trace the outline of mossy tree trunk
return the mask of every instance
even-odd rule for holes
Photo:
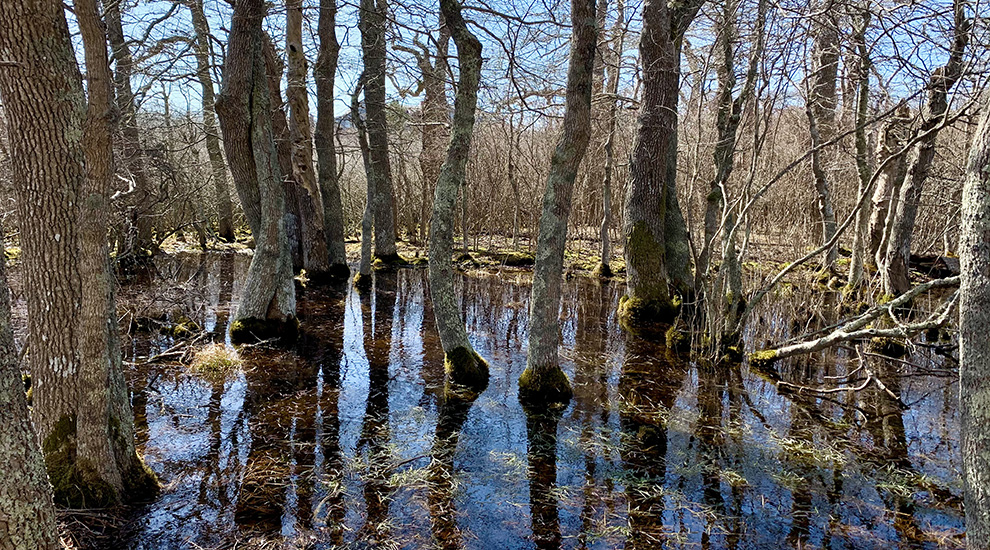
[[[232,205],[229,189],[227,170],[221,150],[220,135],[215,112],[215,89],[211,69],[213,65],[213,56],[211,47],[209,22],[205,15],[202,0],[188,0],[184,3],[190,11],[195,37],[196,76],[201,86],[202,102],[203,131],[213,179],[218,216],[218,238],[225,242],[233,242],[234,236]]]
[[[157,482],[134,451],[133,419],[121,368],[106,238],[109,185],[112,175],[113,84],[108,59],[106,37],[95,0],[77,0],[75,10],[86,50],[90,95],[88,109],[61,2],[5,3],[0,11],[0,46],[12,64],[0,71],[0,93],[6,110],[14,181],[24,256],[29,341],[33,344],[28,363],[32,375],[33,415],[57,501],[75,507],[98,507],[143,497],[157,489]]]
[[[346,280],[350,271],[347,264],[343,213],[335,144],[334,85],[340,47],[336,37],[336,0],[320,0],[320,13],[318,22],[319,52],[314,69],[317,97],[317,117],[314,136],[319,169],[318,182],[323,208],[323,225],[329,265],[329,275],[335,279]]]
[[[264,0],[239,0],[235,5],[224,68],[224,83],[216,106],[236,187],[245,211],[251,210],[255,219],[252,229],[256,242],[255,251],[245,280],[241,299],[231,327],[231,337],[239,342],[260,338],[295,336],[296,310],[292,265],[285,225],[285,196],[280,165],[273,135],[270,93],[266,75],[261,23],[265,13]]]
[[[569,381],[560,368],[558,350],[560,337],[559,318],[563,264],[574,183],[591,136],[591,103],[593,83],[593,71],[598,31],[595,0],[571,0],[572,31],[564,116],[562,132],[551,160],[540,221],[529,311],[530,330],[526,369],[519,379],[519,395],[524,402],[568,402],[572,393]]]
[[[134,63],[129,44],[122,27],[121,2],[113,0],[103,0],[107,30],[107,36],[112,49],[115,71],[113,77],[116,93],[116,101],[119,108],[119,118],[117,122],[120,131],[123,154],[127,167],[134,182],[134,190],[129,202],[130,220],[135,233],[128,242],[129,247],[121,252],[136,254],[142,254],[155,246],[152,237],[154,213],[152,206],[153,199],[145,165],[144,153],[136,118],[137,109],[131,81]]]
[[[387,7],[387,0],[360,0],[359,11],[359,24],[364,66],[364,90],[366,122],[371,169],[367,176],[373,179],[374,196],[369,198],[374,203],[374,255],[386,263],[393,263],[398,260],[393,207],[393,191],[388,142],[388,130],[386,110],[386,40],[385,31]]]
[[[422,147],[419,161],[423,176],[423,190],[422,223],[420,227],[421,238],[427,235],[427,222],[432,208],[432,201],[427,199],[432,196],[444,161],[444,151],[450,137],[450,106],[447,98],[446,83],[446,67],[450,32],[441,13],[440,20],[440,27],[435,54],[430,55],[428,49],[424,48],[423,53],[417,60],[423,75],[424,98],[422,111],[423,123],[421,138]]]
[[[680,47],[684,32],[703,4],[703,0],[696,0],[670,5],[664,0],[647,0],[643,6],[643,29],[639,47],[642,79],[642,99],[630,166],[630,180],[625,198],[623,234],[627,269],[627,292],[620,307],[620,317],[625,327],[632,329],[645,325],[672,321],[675,313],[671,298],[671,287],[681,293],[691,291],[690,264],[684,222],[677,204],[675,183],[677,171],[677,109],[679,89]]]
[[[288,61],[288,83],[286,92],[289,111],[289,136],[290,140],[293,178],[298,184],[297,194],[302,226],[302,261],[308,277],[314,281],[325,281],[329,275],[330,267],[326,236],[323,223],[324,208],[313,160],[313,144],[310,123],[307,83],[307,62],[302,39],[302,0],[289,0],[286,5],[286,53]]]
[[[466,166],[471,146],[481,73],[482,57],[482,44],[470,31],[461,13],[461,6],[457,0],[441,0],[440,7],[458,51],[459,71],[458,89],[455,100],[452,132],[447,151],[447,156],[438,177],[430,226],[429,245],[429,273],[430,293],[441,343],[445,356],[445,369],[450,380],[458,384],[473,387],[480,387],[488,383],[488,365],[473,349],[461,317],[454,285],[454,272],[452,260],[455,211],[458,193],[466,177]]]
[[[4,464],[5,480],[0,486],[0,510],[4,510],[4,519],[0,524],[0,547],[4,550],[34,549],[41,550],[54,550],[61,549],[56,525],[51,486],[46,472],[44,460],[32,422],[17,358],[11,320],[11,303],[4,258],[0,263],[0,463]]]
[[[911,150],[909,166],[905,180],[899,191],[896,204],[892,208],[888,230],[889,234],[880,271],[885,293],[892,296],[900,295],[910,289],[909,264],[912,236],[922,191],[935,158],[936,138],[949,109],[949,93],[955,84],[963,75],[963,58],[969,39],[969,32],[972,22],[966,18],[963,0],[954,0],[954,38],[946,64],[934,71],[927,86],[928,95],[917,142]]]
[[[961,267],[960,308],[960,392],[961,428],[967,547],[977,549],[990,548],[990,433],[986,430],[990,421],[990,340],[986,337],[990,329],[990,101],[984,101],[982,120],[976,132],[970,153],[962,200],[961,238],[959,246]]]

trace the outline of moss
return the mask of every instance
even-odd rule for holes
[[[33,391],[32,378],[29,373],[22,373],[22,381],[24,388],[28,405],[30,406],[32,405]]]
[[[520,267],[531,266],[535,264],[535,257],[531,254],[519,252],[509,252],[511,253],[496,254],[492,257],[505,266],[510,267]]]
[[[118,503],[119,496],[112,486],[100,477],[91,463],[76,456],[76,419],[73,414],[61,417],[43,443],[43,448],[46,467],[52,487],[56,504],[69,508],[102,508]]]
[[[524,405],[537,406],[545,406],[564,405],[569,402],[573,394],[570,382],[559,366],[554,365],[540,369],[526,368],[520,377],[518,395],[520,400]]]
[[[371,289],[373,280],[371,276],[360,273],[355,275],[353,285],[359,292],[363,292],[367,291]]]
[[[130,503],[147,501],[152,499],[160,493],[161,485],[156,475],[139,455],[135,452],[129,457],[118,457],[120,464],[123,489],[122,499]],[[123,440],[125,436],[120,427],[120,422],[118,418],[112,415],[109,419],[110,436],[113,443],[117,449],[123,449],[132,448],[129,442]]]
[[[724,363],[733,364],[741,362],[743,358],[743,351],[741,347],[737,345],[730,345],[725,347],[724,352],[722,356],[722,360]]]
[[[593,275],[596,277],[606,279],[613,277],[614,275],[609,264],[605,263],[599,263],[597,267],[594,270]]]
[[[163,332],[175,338],[181,339],[190,338],[201,331],[199,325],[186,316],[181,314],[174,317],[174,322],[170,325],[163,327]]]
[[[444,368],[449,380],[458,385],[479,390],[487,386],[489,378],[489,365],[483,358],[472,349],[460,346],[445,354],[444,363]]]
[[[774,350],[762,350],[750,354],[749,359],[749,364],[754,367],[760,369],[768,369],[777,361],[777,352]]]
[[[285,320],[271,319],[261,319],[252,317],[234,321],[231,325],[230,330],[231,341],[236,344],[253,343],[266,340],[278,340],[284,342],[294,341],[298,333],[298,321],[294,316]]]
[[[678,306],[673,301],[660,299],[648,300],[625,296],[620,301],[618,312],[620,324],[627,330],[635,334],[654,331],[670,324],[678,315]]]
[[[429,261],[427,257],[418,257],[410,260],[410,265],[417,267],[426,267],[429,265]]]
[[[376,255],[374,258],[373,266],[375,270],[391,270],[409,263],[397,253],[390,255],[380,256]]]

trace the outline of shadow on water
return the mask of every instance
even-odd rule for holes
[[[491,385],[475,396],[445,388],[442,355],[422,269],[377,273],[373,289],[362,296],[348,286],[299,292],[300,339],[292,349],[242,348],[240,368],[220,380],[200,377],[181,364],[143,359],[173,348],[176,342],[160,332],[139,332],[127,348],[140,446],[166,486],[161,498],[146,506],[114,547],[147,549],[272,547],[497,549],[808,548],[957,548],[962,527],[954,382],[940,358],[919,352],[899,362],[868,356],[862,366],[853,351],[841,350],[779,365],[779,378],[795,385],[820,385],[839,378],[857,386],[865,369],[884,384],[821,395],[782,391],[744,366],[696,364],[657,345],[623,334],[614,315],[622,287],[578,279],[563,283],[561,365],[573,382],[575,396],[567,409],[523,411],[516,398],[516,381],[525,366],[529,286],[523,274],[460,278],[461,310],[477,350],[491,362]],[[216,255],[167,260],[143,294],[172,286],[180,289],[165,315],[177,308],[208,333],[201,343],[226,341],[225,328],[247,265],[244,256]],[[746,334],[748,345],[828,325],[828,319],[793,308],[803,300],[789,299],[767,307]]]

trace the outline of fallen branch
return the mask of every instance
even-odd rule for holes
[[[959,276],[934,280],[918,286],[889,302],[874,306],[858,317],[823,337],[774,349],[758,351],[750,355],[750,363],[768,366],[778,360],[797,355],[812,353],[834,346],[847,341],[868,338],[907,338],[925,330],[942,326],[948,319],[950,313],[958,297],[958,291],[944,306],[941,312],[919,323],[909,324],[898,323],[896,327],[884,329],[874,328],[863,328],[886,312],[892,319],[894,310],[909,303],[913,298],[934,288],[954,286],[959,285]]]

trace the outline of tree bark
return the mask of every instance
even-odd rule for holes
[[[899,155],[885,166],[878,177],[871,201],[871,209],[865,255],[865,261],[870,263],[875,267],[882,264],[882,255],[886,248],[886,221],[891,212],[891,204],[895,204],[896,198],[906,175],[906,158],[902,150],[906,142],[910,117],[910,112],[906,105],[902,105],[880,131],[880,145],[877,152],[877,166],[881,165],[892,155]]]
[[[264,60],[262,21],[265,14],[264,0],[238,0],[234,7],[227,55],[224,66],[224,83],[216,106],[224,136],[224,144],[231,162],[235,185],[246,212],[250,209],[255,217],[252,229],[256,242],[255,251],[245,280],[241,299],[231,327],[231,338],[237,342],[276,337],[291,338],[295,336],[297,327],[292,265],[285,225],[285,194],[272,125],[271,98]]]
[[[335,34],[336,0],[320,0],[320,14],[318,22],[319,50],[317,61],[314,67],[317,96],[317,118],[315,130],[315,142],[319,171],[318,180],[323,209],[323,220],[324,236],[328,252],[329,274],[332,278],[346,280],[350,272],[346,257],[344,224],[341,194],[337,169],[337,159],[334,140],[336,132],[334,109],[334,84],[340,47]]]
[[[385,31],[387,0],[360,0],[360,27],[365,79],[364,88],[367,133],[372,170],[368,177],[374,177],[375,197],[369,197],[374,203],[374,256],[387,264],[394,264],[398,259],[394,221],[392,177],[389,156],[387,119],[386,112],[386,40]]]
[[[602,218],[599,230],[600,244],[600,263],[596,270],[597,274],[602,277],[612,277],[611,267],[612,253],[610,231],[612,224],[612,181],[615,168],[614,147],[618,107],[618,88],[621,71],[622,56],[625,33],[625,0],[616,0],[617,14],[611,32],[611,39],[601,51],[606,58],[601,62],[607,75],[606,94],[608,105],[605,122],[605,138],[603,147],[604,159],[602,174]]]
[[[5,466],[5,481],[0,486],[0,508],[5,516],[0,523],[0,550],[38,549],[43,550],[57,550],[62,548],[58,537],[52,493],[38,439],[31,421],[24,385],[18,363],[11,320],[11,302],[4,261],[0,261],[0,462]]]
[[[466,178],[466,166],[471,147],[482,65],[482,47],[480,42],[470,31],[461,13],[461,6],[457,0],[441,0],[440,7],[458,51],[459,71],[458,88],[455,100],[452,133],[445,160],[438,177],[430,226],[429,247],[429,273],[430,293],[440,339],[445,355],[445,369],[450,380],[454,383],[474,388],[480,388],[487,384],[489,373],[487,364],[474,350],[469,340],[460,312],[454,286],[454,273],[452,259],[454,236],[454,222],[458,191]]]
[[[354,285],[360,290],[367,290],[371,288],[372,246],[373,239],[375,182],[377,178],[371,177],[374,167],[371,162],[366,126],[361,113],[359,98],[363,90],[365,74],[361,73],[351,98],[351,115],[352,121],[357,131],[359,147],[366,175],[366,202],[361,224],[361,251],[359,267],[359,271],[354,280]]]
[[[873,192],[870,186],[873,174],[869,164],[869,147],[866,128],[869,106],[869,74],[871,63],[865,37],[870,21],[870,12],[865,5],[855,19],[853,33],[853,42],[858,54],[856,70],[856,78],[858,82],[855,122],[855,138],[857,173],[859,177],[858,196]],[[848,279],[848,286],[856,290],[862,283],[865,273],[866,244],[868,237],[868,228],[870,213],[867,208],[860,208],[856,216],[855,229]]]
[[[130,206],[130,222],[137,234],[127,243],[131,246],[125,251],[134,254],[140,254],[155,247],[152,237],[153,223],[153,199],[145,165],[144,152],[141,146],[140,133],[137,123],[135,97],[132,88],[131,79],[134,63],[128,42],[123,30],[120,2],[113,0],[103,0],[108,37],[112,48],[115,67],[114,79],[117,95],[117,104],[120,110],[119,124],[122,140],[123,155],[135,184],[133,196]]]
[[[812,158],[812,168],[819,212],[822,225],[822,242],[828,242],[835,233],[837,224],[834,209],[830,182],[819,147],[821,143],[830,141],[836,135],[835,115],[837,103],[836,96],[839,56],[839,27],[833,9],[820,3],[812,6],[816,13],[812,22],[813,54],[811,80],[806,112],[808,118],[811,137],[811,146],[814,151]],[[832,269],[837,259],[838,247],[831,247],[826,252],[824,262],[827,269]]]
[[[313,161],[313,147],[309,116],[307,85],[307,62],[302,42],[302,0],[288,0],[286,19],[286,48],[288,63],[288,83],[286,95],[289,108],[289,131],[293,178],[299,185],[297,192],[302,228],[302,242],[303,266],[307,272],[307,277],[314,282],[326,282],[330,268],[327,245],[323,222],[323,205]]]
[[[33,390],[33,415],[57,501],[73,507],[97,507],[144,497],[157,491],[157,482],[134,451],[133,419],[120,365],[106,235],[109,185],[112,175],[112,82],[102,24],[95,0],[78,0],[74,6],[86,51],[90,95],[88,109],[61,2],[7,3],[0,11],[0,47],[15,65],[0,71],[0,95],[6,108],[15,190],[17,194],[27,293],[29,342],[34,343],[29,359]]]
[[[642,101],[630,166],[630,180],[626,195],[623,233],[627,271],[627,291],[620,306],[620,318],[624,326],[630,329],[672,320],[676,312],[671,299],[671,287],[683,293],[690,290],[692,283],[689,278],[690,260],[687,256],[686,231],[676,198],[677,150],[677,110],[680,62],[680,45],[684,31],[702,4],[702,0],[682,3],[672,8],[664,0],[647,0],[643,6],[643,29],[640,41],[640,57],[642,69]]]
[[[568,402],[572,394],[569,380],[560,368],[558,352],[560,336],[559,318],[563,264],[574,183],[591,136],[591,115],[592,81],[598,30],[595,14],[595,0],[571,0],[572,30],[563,129],[550,163],[539,227],[530,306],[530,333],[526,369],[519,379],[519,397],[527,403]]]
[[[197,64],[196,75],[202,90],[202,113],[206,147],[212,172],[218,213],[218,238],[225,242],[234,242],[234,235],[232,206],[227,177],[227,170],[221,150],[220,135],[215,113],[215,92],[211,69],[213,65],[213,56],[210,44],[210,36],[209,22],[205,15],[202,0],[187,0],[185,4],[190,10],[195,37],[195,55]]]
[[[889,237],[881,270],[881,277],[886,294],[895,296],[907,291],[910,287],[908,262],[910,257],[911,242],[921,194],[935,157],[935,148],[938,131],[948,111],[948,93],[963,74],[963,57],[969,38],[969,31],[972,24],[966,17],[963,0],[954,0],[955,23],[953,44],[947,63],[932,74],[927,87],[928,96],[923,119],[920,129],[921,136],[917,144],[912,148],[907,176],[900,190],[889,228]]]
[[[990,548],[990,433],[985,429],[990,421],[990,340],[986,337],[990,330],[990,101],[984,101],[982,120],[975,134],[969,156],[962,200],[960,251],[961,276],[959,357],[960,373],[961,447],[963,461],[964,495],[967,547],[975,549]]]

